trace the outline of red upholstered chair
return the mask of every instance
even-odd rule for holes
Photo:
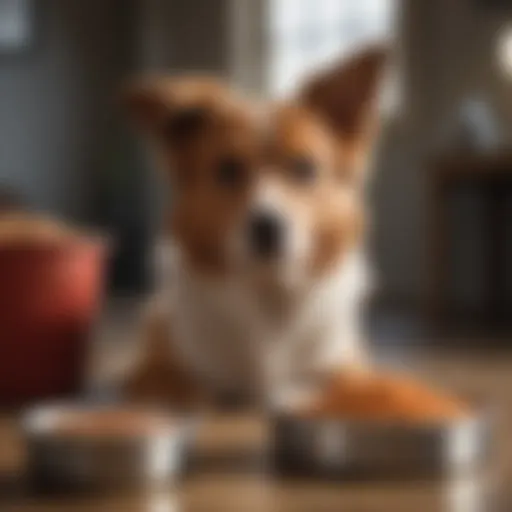
[[[34,243],[0,246],[0,405],[21,405],[35,400],[73,395],[80,390],[83,380],[90,329],[99,306],[102,293],[105,255],[105,247],[101,241],[74,237],[54,244]]]

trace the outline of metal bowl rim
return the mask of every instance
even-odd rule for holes
[[[197,418],[186,418],[153,408],[143,407],[136,407],[125,404],[102,404],[63,402],[48,402],[29,407],[21,413],[20,423],[22,431],[26,438],[51,441],[68,442],[86,445],[107,443],[121,445],[130,445],[144,443],[148,441],[173,437],[184,438],[186,433],[197,427]],[[120,436],[110,433],[100,435],[68,434],[62,434],[50,427],[46,428],[36,424],[41,421],[41,415],[49,415],[57,418],[59,414],[67,412],[90,411],[112,408],[117,406],[130,408],[143,412],[153,413],[170,420],[170,426],[153,431],[134,435]]]
[[[497,415],[497,408],[489,405],[472,408],[470,414],[463,417],[450,419],[442,422],[402,421],[391,419],[378,419],[372,420],[343,418],[338,416],[331,416],[321,415],[314,417],[302,416],[294,410],[274,410],[271,415],[273,423],[282,423],[313,426],[336,425],[341,428],[347,428],[368,431],[374,430],[380,432],[389,431],[409,433],[428,434],[450,431],[462,428],[475,428],[488,426],[494,423]]]

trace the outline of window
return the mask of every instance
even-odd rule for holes
[[[360,45],[377,41],[391,41],[393,33],[395,13],[398,0],[269,0],[268,10],[269,56],[267,81],[270,93],[275,96],[287,95],[292,92],[305,75],[352,51]],[[385,91],[386,103],[396,97],[397,80],[394,72]]]
[[[498,34],[497,47],[497,52],[498,64],[501,70],[507,78],[512,78],[512,27],[508,25],[503,27]]]
[[[0,0],[0,53],[5,53],[16,52],[25,49],[31,40],[32,4],[29,0]]]

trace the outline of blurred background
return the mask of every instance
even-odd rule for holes
[[[136,296],[151,288],[150,252],[155,239],[159,191],[138,146],[125,129],[125,122],[115,98],[125,78],[147,71],[205,71],[217,74],[251,93],[268,97],[286,96],[307,72],[368,42],[384,41],[394,49],[395,57],[382,98],[383,131],[370,190],[375,226],[370,245],[380,281],[373,307],[377,336],[389,339],[421,338],[426,328],[442,324],[457,335],[501,333],[511,315],[512,275],[510,268],[512,231],[510,189],[512,158],[508,152],[512,120],[512,7],[506,0],[358,0],[91,0],[87,2],[63,0],[0,0],[0,188],[6,193],[19,197],[25,205],[77,223],[95,226],[110,232],[116,243],[109,271],[109,296]]]
[[[109,234],[112,244],[106,270],[107,304],[139,300],[153,288],[154,256],[160,205],[165,198],[144,153],[129,131],[118,101],[118,91],[127,78],[140,73],[162,71],[179,74],[194,71],[215,73],[253,95],[272,98],[289,96],[305,74],[376,40],[389,45],[394,55],[382,93],[382,131],[369,190],[374,226],[369,243],[378,279],[377,291],[371,302],[369,321],[372,340],[394,342],[471,343],[475,338],[488,346],[508,341],[512,314],[512,201],[510,196],[512,176],[512,5],[504,0],[357,0],[88,0],[0,0],[0,190],[4,200],[78,225],[93,227]]]

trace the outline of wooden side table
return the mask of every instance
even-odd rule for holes
[[[434,160],[429,175],[429,220],[428,235],[429,254],[428,305],[430,317],[437,322],[444,320],[450,308],[447,293],[447,285],[450,280],[449,270],[450,258],[449,207],[454,193],[471,185],[483,195],[485,207],[485,268],[483,269],[485,282],[485,294],[484,305],[485,317],[495,323],[507,320],[507,229],[512,221],[512,217],[507,211],[507,203],[512,197],[512,150],[487,154],[471,154],[445,155]]]

